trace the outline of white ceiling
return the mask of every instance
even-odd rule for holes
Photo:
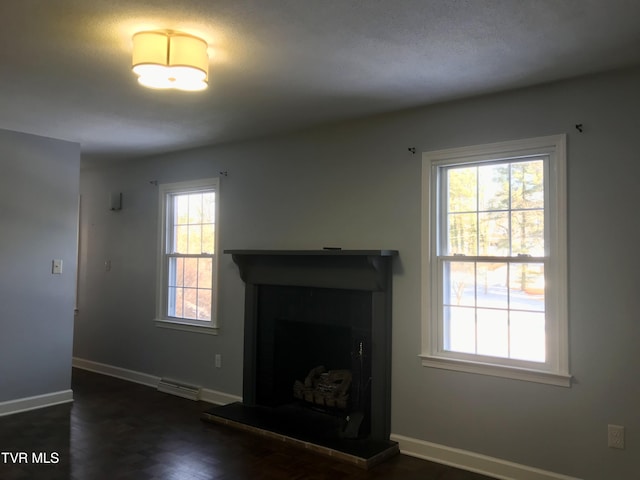
[[[248,138],[323,123],[519,87],[640,63],[640,1],[624,0],[17,0],[0,0],[0,128],[80,142],[84,159],[122,158]],[[210,44],[210,87],[204,92],[153,91],[139,87],[130,68],[132,33],[151,29],[174,29],[201,36]]]

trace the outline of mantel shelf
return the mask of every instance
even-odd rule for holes
[[[390,261],[399,253],[394,250],[348,250],[325,249],[321,250],[225,250],[224,253],[231,254],[234,261],[239,267],[241,277],[244,282],[250,284],[299,286],[377,291],[386,289]]]
[[[224,254],[241,255],[283,256],[378,256],[385,257],[398,255],[398,250],[347,250],[329,248],[318,250],[250,250],[232,249],[224,250]]]

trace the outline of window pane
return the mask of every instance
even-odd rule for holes
[[[479,250],[478,255],[502,256],[508,256],[510,249],[509,220],[509,216],[507,212],[488,212],[484,213],[479,213],[478,218],[479,223],[478,227],[479,245]]]
[[[168,286],[183,286],[184,270],[184,263],[182,258],[169,258],[169,267]]]
[[[188,248],[187,253],[192,254],[202,254],[202,225],[190,225],[188,228]]]
[[[188,228],[185,224],[174,227],[173,248],[169,248],[169,253],[188,253]]]
[[[193,288],[184,288],[184,309],[182,318],[197,319],[197,289]]]
[[[512,263],[510,267],[509,281],[510,307],[512,309],[526,310],[542,312],[545,310],[545,299],[544,264],[538,263]]]
[[[202,289],[203,288],[210,289],[212,286],[212,266],[213,262],[211,258],[199,258],[198,261],[198,288]]]
[[[444,303],[450,305],[460,305],[475,306],[475,282],[474,263],[470,262],[444,262],[445,274],[445,296]]]
[[[180,318],[183,314],[183,289],[170,287],[168,290],[168,316],[176,317]]]
[[[450,214],[448,217],[448,254],[451,255],[455,254],[476,255],[477,247],[477,215],[474,213],[462,213],[458,214]]]
[[[202,227],[202,253],[211,254],[215,253],[215,224],[203,224]]]
[[[444,324],[445,328],[444,343],[445,350],[468,353],[475,353],[475,309],[462,307],[444,307]]]
[[[507,282],[508,268],[507,263],[487,263],[479,262],[476,268],[476,289],[477,307],[487,307],[508,309],[509,305],[507,286]]]
[[[173,195],[174,209],[174,224],[188,224],[188,210],[189,204],[187,195]]]
[[[532,161],[511,163],[511,209],[517,209],[544,208],[544,169],[542,160],[536,160]]]
[[[545,319],[543,313],[520,312],[511,312],[510,322],[511,342],[511,358],[539,362],[544,362],[546,357],[545,336]]]
[[[512,212],[511,218],[512,228],[512,255],[524,254],[535,256],[544,256],[544,212],[541,210],[532,210],[530,211],[520,211]]]
[[[197,287],[198,273],[198,258],[184,258],[184,285],[187,287]]]
[[[477,309],[477,354],[506,358],[509,354],[509,335],[508,312],[499,310]]]
[[[188,222],[190,224],[195,224],[202,223],[202,193],[196,193],[194,194],[188,194],[188,211],[189,209]]]
[[[448,212],[475,212],[477,209],[477,166],[464,168],[453,168],[448,170]]]
[[[215,192],[208,192],[203,194],[203,206],[202,223],[215,223]]]
[[[210,290],[198,289],[197,294],[197,318],[200,320],[211,320],[212,295]]]
[[[479,197],[479,209],[484,211],[493,210],[501,210],[509,208],[509,168],[508,164],[499,164],[495,165],[491,165],[479,166],[478,171]]]

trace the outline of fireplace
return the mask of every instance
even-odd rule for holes
[[[391,262],[397,251],[381,250],[351,251],[331,249],[315,251],[228,250],[238,267],[245,284],[245,320],[243,402],[214,408],[204,414],[205,419],[277,436],[368,468],[397,451],[397,444],[390,441]]]

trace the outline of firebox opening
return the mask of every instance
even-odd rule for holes
[[[273,286],[261,288],[259,307],[260,320],[258,327],[255,395],[256,405],[296,412],[296,416],[304,416],[306,410],[317,422],[325,418],[327,424],[334,425],[334,436],[350,438],[361,438],[369,435],[371,408],[370,322],[371,292],[336,289]]]
[[[258,390],[258,402],[265,405],[275,405],[293,402],[293,387],[296,381],[305,381],[311,371],[321,366],[327,371],[342,370],[350,370],[351,366],[350,350],[351,336],[351,329],[343,326],[313,324],[305,322],[280,319],[276,321],[274,335],[274,380],[272,402],[262,391]]]

